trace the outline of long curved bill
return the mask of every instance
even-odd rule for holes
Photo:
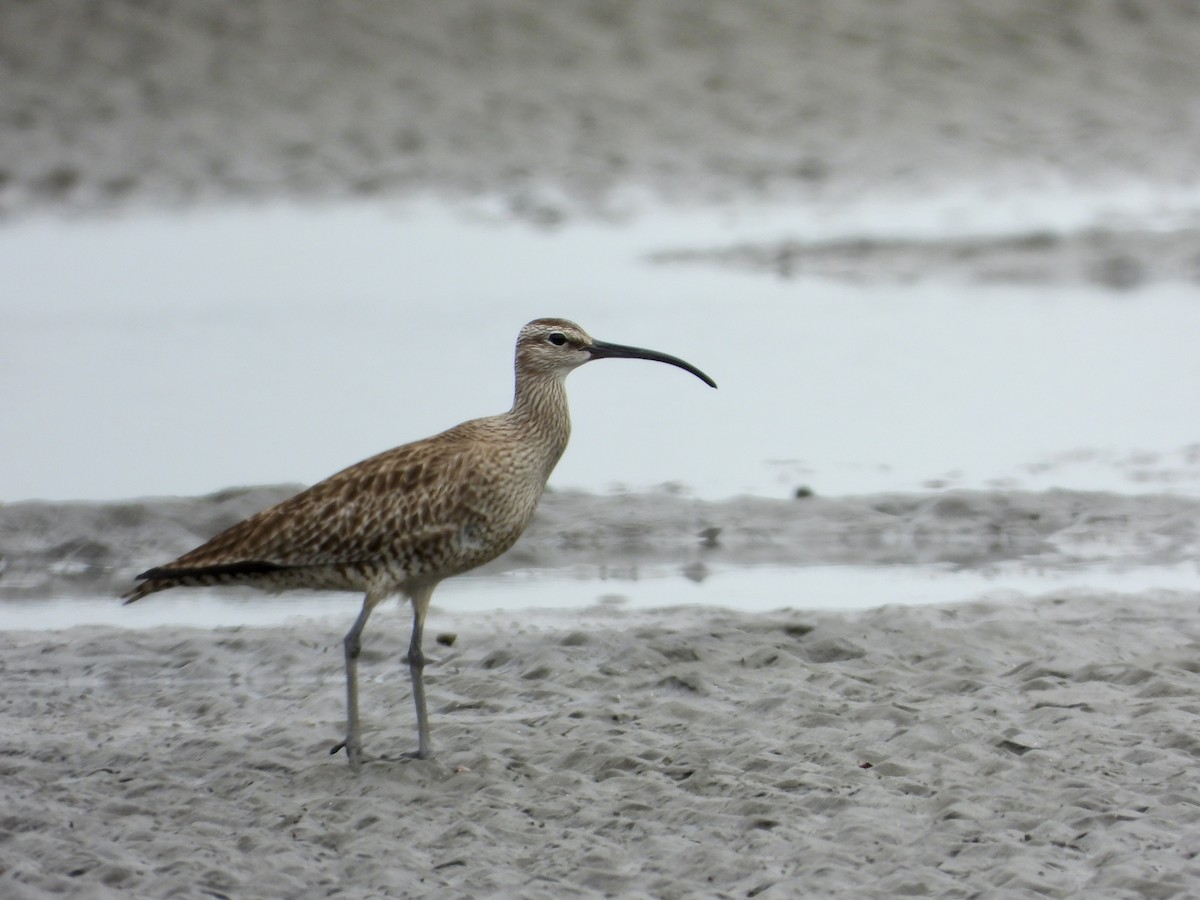
[[[610,343],[593,339],[591,345],[587,348],[591,355],[592,359],[617,358],[643,359],[665,363],[682,369],[692,374],[713,388],[717,387],[716,382],[706,374],[691,364],[677,357],[668,354],[646,349]]]

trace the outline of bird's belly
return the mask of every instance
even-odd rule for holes
[[[463,573],[489,562],[503,554],[516,543],[524,529],[524,522],[518,527],[499,527],[482,522],[468,522],[456,530],[451,541],[451,549],[441,565],[448,575]]]
[[[442,552],[431,555],[437,559],[433,567],[442,578],[463,573],[489,562],[503,554],[515,544],[531,521],[541,492],[536,496],[532,496],[523,503],[507,507],[504,515],[497,515],[486,509],[474,511],[452,527],[441,547]]]

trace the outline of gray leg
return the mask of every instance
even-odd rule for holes
[[[357,662],[361,647],[361,635],[372,610],[380,600],[368,592],[364,600],[362,609],[354,624],[344,639],[347,698],[347,733],[345,741],[331,750],[335,753],[344,746],[351,767],[357,768],[362,763],[362,747],[358,700]]]
[[[423,624],[435,584],[413,590],[410,598],[412,603],[414,618],[408,657],[414,702],[416,709],[418,732],[418,746],[417,757],[423,759],[432,758],[433,752],[429,732],[428,716],[423,681],[423,672],[425,660],[422,648]]]

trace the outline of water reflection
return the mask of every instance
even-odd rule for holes
[[[1193,563],[1164,566],[1115,567],[1108,565],[1042,568],[1016,563],[969,569],[947,565],[889,566],[725,567],[705,570],[580,566],[567,570],[525,570],[490,576],[464,576],[447,581],[440,589],[430,622],[493,611],[557,610],[584,613],[599,607],[639,609],[699,605],[757,613],[784,608],[815,610],[858,610],[893,604],[910,605],[955,603],[988,597],[1006,599],[1069,590],[1087,590],[1100,595],[1158,590],[1195,591],[1200,583],[1200,567]],[[111,598],[64,598],[0,603],[0,630],[59,630],[85,624],[137,629],[164,626],[228,627],[275,625],[298,619],[350,622],[357,613],[362,598],[347,594],[297,593],[283,597],[260,594],[194,590],[125,606]]]

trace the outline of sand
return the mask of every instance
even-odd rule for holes
[[[707,264],[769,274],[786,279],[810,275],[856,283],[909,283],[934,275],[943,278],[988,284],[1089,285],[1123,292],[1154,282],[1200,281],[1200,263],[1195,254],[1200,232],[1191,227],[1164,232],[1133,232],[1126,230],[1088,229],[1063,236],[1047,229],[1012,235],[972,236],[952,239],[854,238],[832,241],[803,241],[791,239],[713,248],[662,250],[649,257],[658,264]]]
[[[14,216],[278,198],[332,199],[427,195],[449,199],[494,197],[505,215],[549,226],[579,214],[617,213],[631,188],[680,203],[853,201],[882,194],[919,195],[968,187],[987,204],[1014,190],[1113,188],[1149,183],[1177,188],[1195,185],[1194,147],[1200,132],[1194,97],[1200,78],[1200,19],[1190,1],[1047,5],[1029,0],[908,0],[904,3],[759,1],[733,6],[717,2],[595,2],[546,6],[529,0],[479,4],[409,3],[402,12],[366,3],[335,16],[318,0],[264,0],[191,9],[112,0],[96,8],[69,3],[3,4],[0,14],[0,215]]]
[[[367,766],[356,773],[329,751],[345,727],[341,639],[350,621],[314,620],[275,627],[117,629],[102,627],[0,633],[5,691],[0,706],[0,895],[7,897],[734,896],[1190,896],[1200,874],[1200,740],[1196,736],[1200,591],[1015,593],[1000,578],[986,599],[945,606],[890,606],[886,589],[867,613],[812,612],[825,598],[796,594],[793,608],[758,614],[695,606],[636,611],[602,603],[577,612],[517,611],[465,614],[439,604],[430,617],[427,673],[436,760],[414,761],[415,732],[406,666],[408,615],[381,609],[368,628],[362,671]],[[1048,573],[1099,560],[1120,570],[1195,563],[1198,500],[1167,495],[1132,497],[1052,491],[1038,494],[960,493],[702,503],[681,497],[551,494],[527,536],[497,568],[578,566],[581,557],[633,565],[853,564],[882,567],[923,559],[980,571],[1007,559]],[[13,504],[0,509],[5,597],[102,596],[145,553],[161,554],[286,491],[271,488],[198,498],[102,504]],[[91,534],[90,564],[49,570],[81,532]],[[188,593],[143,602],[188,602]]]
[[[407,616],[381,610],[365,636],[362,699],[368,764],[357,773],[328,751],[344,730],[341,638],[349,623],[322,619],[280,626],[0,632],[0,897],[880,897],[1190,897],[1200,884],[1199,589],[1016,593],[999,578],[990,594],[945,606],[896,606],[885,588],[868,612],[814,612],[824,598],[796,593],[790,610],[760,613],[693,607],[473,614],[438,608],[429,626],[427,681],[437,759],[418,762],[406,669]],[[888,196],[968,193],[984,206],[1023,192],[1194,192],[1200,26],[1194,2],[1045,5],[1029,1],[760,3],[411,4],[399,20],[378,4],[335,17],[313,0],[272,0],[201,6],[113,2],[0,4],[0,215],[10,222],[252,202],[389,202],[428,197],[498,219],[558,228],[577,218],[631,216],[631,197],[692,206],[794,202],[828,210]],[[703,502],[680,495],[549,495],[529,535],[484,575],[525,568],[661,566],[699,580],[708,567],[941,564],[982,572],[1009,563],[1054,573],[1100,563],[1116,572],[1196,567],[1200,501],[1176,495],[934,490],[922,494]],[[1031,221],[1013,233],[953,240],[856,234],[814,245],[798,237],[732,247],[663,246],[661,263],[714,263],[776,274],[899,280],[940,276],[1129,288],[1154,280],[1195,281],[1195,215],[1155,220],[1141,219],[1061,235]],[[0,506],[0,600],[111,599],[136,571],[174,555],[291,489],[264,488],[191,498]]]
[[[402,759],[415,740],[405,673],[397,659],[406,639],[405,617],[380,616],[366,647],[364,711],[369,764],[357,773],[328,752],[343,727],[340,628],[93,630],[2,635],[4,676],[0,893],[7,897],[644,896],[1191,897],[1200,874],[1200,741],[1196,736],[1200,593],[1121,596],[1059,596],[840,615],[790,611],[753,615],[689,608],[634,614],[598,611],[569,617],[498,615],[454,621],[455,645],[433,645],[428,676],[437,760]]]
[[[476,571],[489,576],[521,570],[569,570],[601,577],[606,569],[635,572],[640,568],[677,571],[699,581],[707,570],[735,567],[844,565],[880,567],[942,563],[974,571],[1013,561],[1029,568],[1063,572],[1092,562],[1125,569],[1187,565],[1200,558],[1200,498],[1163,493],[1136,495],[1071,491],[944,491],[833,497],[810,496],[789,500],[748,496],[710,502],[671,492],[596,495],[578,491],[547,492],[531,525],[511,551]],[[124,592],[138,572],[190,550],[220,530],[300,490],[295,485],[232,489],[201,497],[146,498],[117,502],[23,502],[0,505],[0,600],[36,600],[40,598],[114,596]]]

